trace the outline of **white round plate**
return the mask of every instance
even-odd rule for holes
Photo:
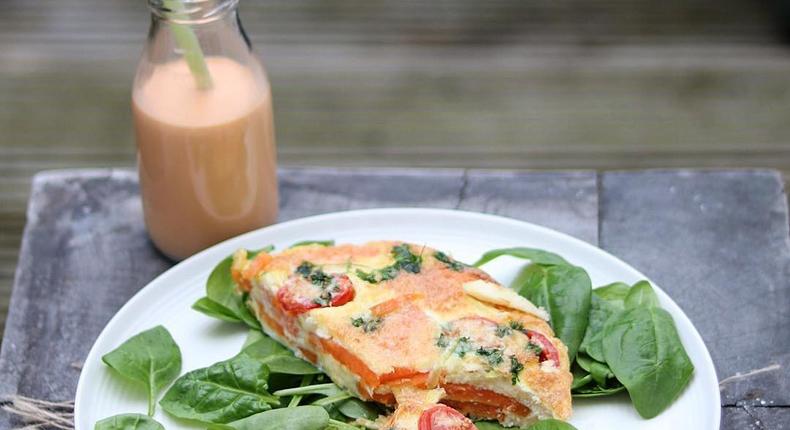
[[[496,248],[523,246],[541,248],[560,254],[571,262],[586,269],[595,286],[617,281],[632,283],[647,278],[619,259],[585,242],[546,228],[502,217],[458,211],[426,209],[378,209],[335,213],[291,221],[248,233],[219,244],[183,261],[154,280],[133,297],[112,319],[101,333],[88,355],[78,384],[75,409],[76,430],[91,430],[97,420],[120,413],[143,413],[147,410],[144,391],[115,375],[100,361],[102,356],[136,333],[160,324],[168,329],[182,350],[184,372],[235,356],[247,335],[244,326],[222,322],[205,316],[191,309],[191,305],[204,294],[204,283],[212,268],[221,260],[239,248],[256,249],[272,243],[279,250],[302,240],[334,239],[338,243],[361,243],[372,240],[391,239],[423,244],[449,252],[460,261],[473,262],[485,251]],[[696,369],[690,384],[672,406],[656,418],[649,420],[640,419],[626,395],[582,401],[574,399],[574,413],[570,422],[580,430],[651,430],[674,429],[719,430],[720,402],[717,378],[711,358],[699,334],[685,314],[667,294],[657,288],[661,305],[672,314],[684,345]],[[504,256],[484,268],[506,286],[524,262]],[[191,427],[168,417],[159,406],[155,417],[169,430]]]

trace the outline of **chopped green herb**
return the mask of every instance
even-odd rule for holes
[[[397,268],[393,266],[389,266],[384,268],[379,271],[380,276],[380,280],[383,281],[394,279],[397,276],[398,272],[398,268]]]
[[[446,348],[449,344],[449,340],[446,334],[442,332],[437,340],[436,345],[437,346],[441,348]]]
[[[315,269],[309,276],[309,280],[315,285],[320,287],[325,288],[329,286],[333,283],[333,277],[327,274],[320,269]]]
[[[524,327],[522,323],[516,321],[512,321],[509,323],[509,327],[514,330],[519,331],[523,331],[524,329]]]
[[[421,257],[412,253],[407,243],[393,247],[391,252],[396,261],[397,262],[393,265],[399,269],[412,273],[420,273],[421,267]]]
[[[510,364],[511,382],[514,386],[519,380],[519,374],[524,368],[523,364],[513,355],[510,355]]]
[[[537,356],[539,356],[543,351],[543,349],[539,344],[531,342],[528,342],[525,348],[527,351],[532,353]]]
[[[446,254],[440,251],[436,251],[434,254],[434,258],[439,261],[445,264],[449,268],[454,271],[459,272],[464,269],[465,265],[453,259]]]
[[[359,278],[368,283],[375,284],[395,278],[401,270],[412,273],[420,273],[421,267],[421,257],[412,253],[407,244],[404,244],[393,247],[391,251],[395,261],[392,265],[379,269],[367,272],[358,269],[356,273]]]
[[[503,353],[502,349],[498,348],[493,348],[479,347],[476,352],[479,355],[485,358],[492,367],[495,367],[503,362]]]
[[[469,338],[465,336],[459,338],[455,347],[454,351],[459,357],[463,358],[467,352],[471,351],[473,347]]]
[[[333,277],[327,274],[320,268],[308,261],[303,261],[297,268],[295,272],[319,287],[326,287],[333,283]]]
[[[299,275],[321,290],[319,297],[313,299],[313,303],[323,307],[329,306],[335,294],[341,291],[336,277],[326,273],[319,267],[312,263],[304,260],[296,269],[295,273]]]
[[[356,275],[361,279],[366,282],[374,284],[379,282],[377,278],[376,277],[375,273],[371,272],[365,272],[361,270],[357,269],[356,271]]]
[[[503,338],[511,334],[513,330],[511,327],[504,325],[498,325],[495,331],[496,336],[500,338]]]
[[[332,292],[328,290],[323,290],[319,296],[313,300],[314,303],[322,307],[330,306],[329,305],[332,299]]]
[[[304,261],[299,265],[295,271],[298,275],[299,274],[305,278],[308,278],[312,272],[315,267],[313,264],[307,261]]]
[[[355,317],[357,318],[352,318],[351,322],[354,327],[362,328],[365,333],[373,332],[379,329],[383,322],[383,319],[380,317]]]

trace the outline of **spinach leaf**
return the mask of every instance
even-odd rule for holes
[[[572,395],[575,398],[593,398],[609,396],[625,391],[625,387],[618,383],[607,389],[596,384],[589,386],[580,387],[573,390]]]
[[[212,271],[207,280],[206,287],[207,296],[200,299],[193,304],[192,308],[209,316],[231,322],[243,322],[253,329],[260,330],[260,324],[246,305],[247,294],[240,291],[232,277],[231,270],[233,259],[232,255],[220,261]],[[274,248],[270,245],[258,250],[248,251],[248,258],[254,258],[259,252],[271,252]]]
[[[478,430],[505,430],[507,429],[495,421],[475,421],[474,424]]]
[[[571,388],[572,392],[583,387],[584,387],[593,381],[592,375],[588,373],[583,374],[578,376],[575,373],[572,383]]]
[[[603,363],[594,360],[579,353],[576,358],[576,363],[585,371],[589,372],[595,382],[602,387],[606,387],[608,379],[614,378],[614,375],[607,365]]]
[[[529,426],[526,430],[577,430],[574,426],[562,421],[551,419],[543,420]]]
[[[567,347],[569,360],[573,361],[586,330],[588,323],[592,290],[590,278],[584,270],[578,267],[566,265],[548,266],[531,264],[522,272],[524,276],[520,279],[521,283],[513,286],[514,290],[538,306],[542,307],[548,311],[553,329]]]
[[[176,417],[209,424],[216,423],[229,423],[269,409],[280,402],[277,398],[267,392],[268,367],[246,354],[242,353],[232,359],[216,363],[206,368],[194,370],[180,377],[168,391],[160,402],[164,410]]]
[[[260,340],[269,337],[260,330],[250,329],[248,333],[242,346],[242,350],[248,346]]]
[[[271,410],[255,414],[245,418],[222,425],[215,425],[211,426],[212,429],[233,430],[321,430],[327,427],[329,423],[329,416],[327,412],[324,408],[316,406],[299,406],[291,408],[283,408]]]
[[[636,307],[659,307],[658,298],[649,282],[645,281],[641,281],[633,285],[630,290],[624,301],[626,310]]]
[[[580,351],[585,353],[598,362],[604,362],[602,342],[603,336],[603,329],[608,319],[612,316],[617,314],[625,308],[625,299],[631,290],[630,285],[620,282],[593,289],[591,300],[591,305],[588,325],[582,342],[579,348]]]
[[[573,397],[580,398],[587,398],[609,396],[624,391],[625,388],[614,378],[612,372],[602,363],[596,362],[582,355],[577,355],[576,361],[572,367],[573,380],[571,388]],[[584,363],[585,367],[596,372],[597,379],[588,371],[582,368],[580,362]]]
[[[95,425],[94,430],[165,430],[163,426],[152,418],[146,415],[138,414],[120,414],[100,420]]]
[[[207,298],[215,303],[216,308],[224,308],[224,314],[230,314],[253,329],[260,329],[260,324],[248,308],[245,302],[246,295],[239,291],[237,286],[231,275],[232,257],[231,255],[220,262],[213,270],[209,276],[206,285]]]
[[[181,370],[182,360],[180,349],[168,331],[163,326],[158,326],[133,336],[117,348],[102,357],[102,361],[108,366],[126,378],[142,383],[146,386],[148,395],[148,415],[153,415],[155,408],[156,395],[161,388],[165,386],[178,376]]]
[[[326,407],[326,406],[335,404],[342,401],[349,399],[354,397],[349,393],[344,391],[335,395],[316,400],[312,402],[313,405],[322,406]]]
[[[645,418],[653,418],[663,411],[674,401],[689,382],[694,368],[683,347],[671,316],[667,311],[654,307],[638,307],[622,312],[608,321],[604,329],[603,350],[606,361],[616,377],[626,388],[638,413]]]
[[[251,357],[268,366],[269,370],[273,373],[281,373],[294,375],[317,374],[323,373],[307,361],[297,357],[288,349],[275,340],[264,335],[264,336],[243,348],[243,353]]]
[[[316,395],[325,396],[324,398],[314,401],[312,405],[327,406],[335,403],[338,411],[346,417],[354,419],[362,417],[370,419],[375,419],[379,415],[377,410],[373,404],[364,402],[356,398],[341,389],[333,383],[326,383],[290,388],[277,391],[274,394],[281,397],[286,396],[295,396]]]
[[[352,419],[363,418],[374,420],[378,417],[379,413],[377,409],[373,403],[368,403],[356,398],[351,398],[338,405],[338,410],[345,416]]]
[[[197,301],[192,305],[192,309],[211,317],[230,322],[243,322],[238,316],[228,309],[207,297],[203,297]]]
[[[333,419],[330,419],[328,424],[325,430],[360,430],[360,427],[347,423]]]
[[[618,302],[622,305],[631,288],[628,284],[621,282],[616,282],[593,289],[593,293],[601,299],[611,302]]]
[[[326,383],[324,384],[319,384],[280,390],[275,392],[274,395],[279,396],[299,395],[318,394],[325,396],[333,396],[343,392],[338,386],[333,383]]]
[[[614,315],[623,310],[622,302],[610,301],[601,299],[593,289],[593,294],[591,298],[591,305],[588,324],[585,334],[579,349],[597,361],[604,362],[602,343],[604,326],[609,318]]]
[[[478,267],[501,256],[506,255],[529,260],[534,264],[546,266],[571,265],[565,259],[558,255],[550,252],[538,249],[522,247],[516,247],[514,248],[507,248],[492,250],[485,253],[473,266]]]
[[[304,240],[306,241],[302,241],[295,243],[289,247],[289,249],[301,246],[310,245],[318,245],[327,247],[332,246],[334,246],[335,242],[334,240]]]

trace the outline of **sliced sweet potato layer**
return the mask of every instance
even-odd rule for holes
[[[342,364],[352,372],[360,377],[366,386],[370,389],[374,389],[380,385],[379,378],[360,358],[339,344],[331,340],[321,338],[313,337],[313,343],[317,343],[324,351],[332,356],[336,360]]]
[[[468,403],[483,406],[491,406],[500,411],[505,410],[517,415],[526,416],[531,413],[530,409],[516,400],[501,394],[488,390],[465,384],[444,384],[443,387],[446,393],[445,402],[462,403],[460,404]]]

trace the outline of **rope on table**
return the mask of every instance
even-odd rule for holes
[[[15,430],[48,430],[52,429],[65,430],[74,430],[74,401],[53,402],[36,399],[18,395],[14,395],[3,398],[1,402],[3,410],[11,414],[20,418],[24,424],[24,427],[19,427]]]

